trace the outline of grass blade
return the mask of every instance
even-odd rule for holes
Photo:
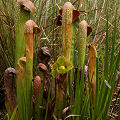
[[[17,105],[14,110],[10,119],[10,120],[14,120],[15,116],[17,111],[18,105]]]

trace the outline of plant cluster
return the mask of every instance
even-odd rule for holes
[[[15,3],[15,14],[14,18],[15,26],[15,57],[14,68],[9,67],[5,70],[4,75],[4,84],[6,93],[5,102],[6,109],[11,119],[20,120],[29,120],[33,119],[38,120],[66,119],[75,120],[80,119],[107,120],[111,102],[116,83],[120,80],[117,73],[119,69],[120,59],[120,51],[116,52],[115,44],[116,38],[117,20],[116,20],[118,13],[116,9],[112,42],[111,51],[109,49],[109,36],[108,28],[109,23],[108,18],[108,11],[106,11],[106,28],[105,47],[104,51],[105,56],[103,56],[103,51],[101,45],[99,45],[100,49],[100,52],[97,52],[96,47],[94,40],[91,42],[87,42],[88,37],[92,31],[91,26],[84,20],[80,20],[80,9],[76,10],[74,6],[71,2],[66,2],[60,10],[59,8],[59,15],[55,21],[57,25],[61,26],[62,36],[62,48],[56,60],[53,47],[53,53],[51,56],[49,49],[46,47],[41,47],[36,51],[34,49],[36,42],[36,37],[38,37],[33,34],[44,32],[42,27],[39,28],[35,22],[29,18],[35,11],[34,4],[29,0],[17,0]],[[99,71],[100,67],[100,59],[102,62],[103,71],[100,73]],[[86,65],[86,57],[89,61]],[[53,61],[51,66],[49,60]],[[37,51],[37,58],[35,55]],[[53,44],[54,47],[54,41]]]

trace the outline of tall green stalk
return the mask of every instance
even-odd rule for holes
[[[31,118],[32,114],[32,87],[33,71],[33,34],[35,33],[39,33],[40,31],[40,30],[37,25],[36,25],[34,21],[30,20],[28,20],[25,24],[24,32],[25,34],[25,42],[26,58],[26,64],[25,79],[25,88],[26,104],[26,108],[28,116],[28,120]]]
[[[34,6],[32,2],[28,0],[17,0],[15,10],[15,37],[16,41],[15,52],[15,70],[17,67],[17,62],[19,58],[24,57],[25,53],[25,44],[24,29],[24,25],[26,21],[30,19],[30,12],[33,13],[35,12],[35,10]]]

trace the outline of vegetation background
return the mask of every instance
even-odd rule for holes
[[[94,43],[99,54],[100,50],[100,49],[99,45],[104,52],[105,46],[106,28],[106,24],[107,20],[108,19],[108,36],[109,47],[109,51],[111,51],[112,45],[112,39],[114,28],[115,21],[116,21],[116,33],[115,38],[116,36],[115,47],[115,52],[114,57],[116,57],[116,55],[120,50],[120,4],[119,0],[70,0],[70,2],[74,4],[74,5],[77,10],[80,9],[80,20],[82,21],[83,19],[87,21],[90,26],[92,27],[92,31],[91,35],[87,38],[87,43],[94,42]],[[31,19],[35,21],[38,26],[40,27],[41,31],[39,35],[35,37],[34,52],[34,66],[36,66],[37,62],[37,50],[39,47],[46,46],[50,49],[51,55],[50,65],[51,64],[53,64],[61,53],[62,53],[62,32],[61,27],[56,25],[57,19],[58,14],[59,16],[59,10],[64,4],[68,0],[30,0],[34,3],[36,10],[35,15],[31,15]],[[5,69],[11,66],[12,67],[14,66],[15,54],[15,22],[15,4],[16,0],[1,0],[0,3],[0,118],[1,120],[6,118],[7,117],[2,117],[7,115],[7,113],[2,111],[5,111],[4,104],[4,93],[3,76]],[[115,117],[118,113],[118,104],[116,104],[116,100],[120,100],[120,95],[116,97],[117,91],[118,90],[115,90],[115,92],[111,106],[110,114],[109,114],[111,119]],[[100,58],[100,74],[102,71],[102,61]],[[116,89],[119,89],[120,89],[120,80],[118,84],[117,82]],[[108,14],[108,18],[106,17],[106,11]],[[115,20],[116,11],[117,12],[117,16]],[[119,65],[119,72],[120,70],[120,63]],[[86,65],[87,63],[88,62],[86,58]],[[107,53],[110,54],[110,52]],[[105,55],[104,53],[102,54]]]

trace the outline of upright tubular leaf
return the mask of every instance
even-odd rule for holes
[[[76,24],[72,22],[75,22],[79,15],[80,14],[79,11],[75,10],[74,6],[69,2],[66,2],[61,10],[59,11],[62,16],[62,29],[63,45],[63,50],[64,56],[65,58],[73,63],[74,50],[74,46],[75,30]],[[67,76],[66,79],[64,83],[65,84],[64,86],[66,90],[64,91],[67,91],[68,80]],[[72,72],[70,77],[71,77],[72,80],[72,74],[73,74]],[[73,80],[69,81],[72,82],[72,81]]]
[[[24,32],[25,34],[25,42],[26,58],[26,64],[25,79],[25,87],[26,103],[26,107],[28,118],[29,119],[31,118],[32,112],[32,87],[33,71],[33,33],[39,33],[40,31],[39,27],[36,25],[34,21],[30,20],[28,20],[25,24]]]
[[[96,73],[96,62],[97,52],[95,46],[93,44],[89,44],[88,48],[89,46],[89,71],[90,83],[92,90],[92,103],[94,106],[95,92],[95,79],[96,75],[95,77]]]
[[[4,75],[4,79],[5,93],[6,94],[5,99],[5,104],[7,111],[10,117],[12,114],[12,113],[14,110],[17,104],[16,88],[15,86],[17,86],[15,84],[15,80],[16,70],[13,68],[10,67],[6,69]]]
[[[15,52],[15,68],[17,68],[17,61],[20,57],[24,57],[25,51],[25,44],[24,29],[24,25],[26,21],[30,19],[30,12],[34,13],[35,9],[33,3],[31,1],[27,0],[17,0],[16,4],[15,15],[15,37],[16,41]]]
[[[85,20],[84,20],[79,23],[79,27],[78,32],[79,30],[77,42],[78,47],[77,45],[78,49],[78,66],[79,68],[84,65],[85,57],[86,46],[87,34],[91,34],[89,33],[92,32],[92,28],[89,26]]]
[[[23,58],[18,59],[17,68],[17,76],[16,80],[17,88],[17,95],[18,109],[19,116],[21,120],[26,120],[26,113],[27,115],[25,106],[26,105],[25,96],[25,91],[24,87],[26,86],[24,86],[25,80],[25,73],[26,61],[26,57],[21,57]]]
[[[35,118],[36,120],[40,118],[40,98],[41,84],[41,78],[38,76],[37,75],[34,79],[33,86],[33,93],[35,101],[35,108],[34,112],[35,114]]]
[[[62,29],[63,43],[63,51],[64,55],[66,58],[66,59],[70,60],[70,55],[71,51],[70,53],[71,47],[71,38],[72,40],[71,29],[72,21],[73,11],[74,7],[73,6],[70,2],[66,2],[63,7],[62,10]]]
[[[72,40],[72,32],[73,34],[72,29],[72,24],[74,20],[75,22],[75,18],[76,20],[79,15],[79,12],[77,10],[76,11],[74,7],[70,2],[66,2],[63,7],[61,11],[60,10],[60,14],[62,14],[62,29],[63,43],[63,49],[64,55],[66,58],[66,59],[70,60],[71,52],[71,43],[75,40]]]

